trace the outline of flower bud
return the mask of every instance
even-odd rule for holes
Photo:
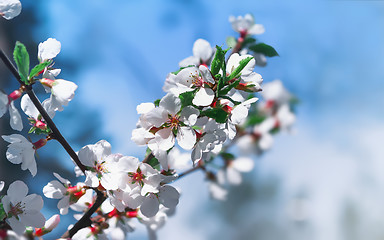
[[[9,101],[13,101],[21,97],[22,95],[22,91],[21,91],[18,89],[12,92],[12,93],[8,95]]]
[[[52,88],[53,84],[54,84],[55,80],[48,79],[46,78],[42,78],[40,81],[41,84],[47,87]]]
[[[48,139],[44,138],[39,140],[34,143],[32,143],[34,147],[35,151],[36,150],[46,145],[47,141],[47,140]]]
[[[35,231],[35,236],[40,237],[50,232],[55,228],[57,227],[60,221],[60,215],[56,214],[51,217],[51,218],[47,220],[44,227],[42,228],[36,228]]]

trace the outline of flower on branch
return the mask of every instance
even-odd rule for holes
[[[36,228],[40,228],[44,226],[45,220],[44,216],[40,212],[43,206],[43,200],[41,196],[34,194],[27,195],[28,191],[28,187],[24,182],[20,181],[14,181],[9,187],[7,191],[7,195],[2,198],[2,203],[7,217],[6,221],[17,234],[22,234],[25,230],[26,226],[31,226]]]
[[[2,138],[6,141],[10,143],[7,150],[6,156],[9,161],[14,164],[21,164],[21,169],[24,170],[28,169],[31,172],[32,176],[35,176],[37,172],[37,168],[36,161],[34,155],[36,150],[40,148],[46,144],[47,140],[44,138],[34,143],[32,143],[23,136],[19,134],[13,134],[8,136],[2,134]]]
[[[9,95],[5,94],[4,92],[0,91],[0,118],[4,115],[7,110],[9,110],[10,118],[10,125],[12,129],[19,131],[21,131],[23,128],[22,120],[20,114],[14,105],[14,100],[19,99],[17,98],[21,97],[22,93],[20,90],[15,90],[14,92]]]
[[[181,61],[180,60],[179,66],[182,67],[187,67],[191,65],[194,65],[198,67],[200,65],[204,65],[206,66],[210,65],[210,60],[211,60],[214,53],[214,47],[213,49],[209,42],[203,39],[198,39],[194,42],[193,49],[193,56],[191,56]]]
[[[63,111],[63,106],[67,106],[68,104],[73,98],[75,94],[75,90],[77,89],[77,85],[73,82],[61,79],[52,80],[47,78],[40,79],[41,85],[42,83],[45,88],[46,92],[51,92],[51,96],[50,98],[51,102],[51,106],[54,111]]]
[[[251,35],[262,34],[265,32],[264,26],[261,24],[255,24],[254,18],[251,14],[247,14],[243,17],[244,16],[238,16],[237,18],[233,16],[229,16],[229,22],[231,23],[233,30],[240,33],[242,37],[244,37],[249,34]]]

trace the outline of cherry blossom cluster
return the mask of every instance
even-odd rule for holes
[[[15,76],[20,84],[20,88],[8,94],[0,91],[0,117],[9,111],[11,128],[18,131],[23,129],[21,116],[15,102],[20,98],[20,108],[25,114],[31,126],[28,132],[41,137],[38,141],[32,142],[20,134],[2,135],[3,140],[9,143],[5,157],[13,164],[21,164],[21,169],[29,171],[33,177],[37,174],[36,150],[45,146],[49,140],[55,139],[62,144],[75,164],[75,175],[81,179],[75,184],[53,172],[55,178],[43,187],[44,197],[58,199],[57,206],[59,213],[46,220],[40,211],[43,207],[43,198],[36,194],[28,195],[28,186],[20,180],[10,183],[6,195],[0,195],[0,239],[31,239],[42,236],[52,231],[60,223],[60,215],[67,215],[70,208],[77,222],[69,227],[62,239],[105,239],[124,240],[134,229],[134,220],[146,226],[151,240],[156,238],[156,230],[164,225],[168,217],[174,214],[180,195],[179,190],[170,185],[175,181],[197,170],[203,171],[206,176],[210,193],[216,199],[224,200],[228,193],[225,185],[232,184],[236,185],[242,182],[242,173],[251,171],[255,164],[249,154],[260,154],[270,148],[273,140],[272,135],[281,130],[289,130],[294,122],[293,104],[295,99],[278,80],[262,85],[263,77],[254,71],[256,65],[265,65],[265,61],[261,64],[260,59],[276,56],[276,51],[269,45],[257,42],[253,35],[264,33],[264,27],[260,24],[255,24],[253,16],[248,15],[229,18],[233,29],[241,35],[237,38],[231,37],[227,39],[228,50],[218,46],[213,47],[207,40],[197,39],[193,46],[193,55],[180,61],[178,70],[167,75],[163,89],[166,93],[164,97],[153,102],[137,105],[137,111],[140,116],[131,138],[138,146],[147,146],[147,153],[144,159],[112,152],[112,146],[105,139],[85,146],[75,153],[51,120],[56,113],[62,111],[74,97],[77,85],[73,82],[57,78],[62,70],[54,68],[54,59],[61,51],[61,43],[52,37],[39,44],[37,55],[39,64],[30,69],[29,53],[21,42],[16,43],[13,57],[17,67]],[[0,15],[9,20],[21,13],[21,3],[17,0],[0,0]],[[34,84],[41,84],[50,96],[41,103],[33,93]],[[233,154],[233,147],[242,150],[240,157]],[[12,65],[1,50],[2,61]],[[6,183],[0,181],[0,192]]]

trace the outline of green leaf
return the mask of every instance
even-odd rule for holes
[[[223,96],[227,94],[230,90],[236,87],[240,83],[240,79],[238,80],[237,80],[232,83],[221,90],[219,92],[219,96]]]
[[[194,98],[195,94],[197,90],[196,88],[196,90],[188,92],[181,93],[179,96],[179,97],[181,101],[181,109],[182,109],[187,106],[193,105],[192,102]]]
[[[34,77],[40,73],[42,71],[48,66],[52,63],[52,60],[48,60],[35,66],[31,71],[29,75],[29,77],[30,79]]]
[[[243,43],[243,47],[244,47],[249,44],[255,43],[256,41],[256,39],[250,36],[247,36],[244,41]]]
[[[154,157],[150,159],[147,163],[148,164],[152,167],[158,170],[161,168],[159,168],[160,166],[159,162],[157,158]]]
[[[226,38],[226,43],[229,48],[234,48],[236,46],[237,42],[235,38],[231,36]]]
[[[157,107],[159,107],[159,102],[160,104],[161,99],[158,99],[154,101],[154,105]]]
[[[220,108],[212,108],[214,109],[209,109],[201,112],[201,116],[206,116],[212,118],[216,120],[216,122],[221,123],[226,123],[228,115],[229,114],[222,109]]]
[[[6,214],[2,203],[0,201],[0,221],[4,220],[6,218]]]
[[[235,156],[234,155],[230,153],[225,152],[220,154],[223,159],[228,160],[234,160],[235,158]]]
[[[246,58],[241,60],[238,67],[232,72],[228,78],[230,80],[236,78],[238,78],[239,77],[241,72],[244,68],[253,58],[254,57],[248,57]]]
[[[28,84],[28,80],[29,66],[30,62],[29,59],[29,55],[24,44],[23,44],[18,41],[17,40],[15,47],[13,55],[14,55],[14,59],[18,68],[18,71],[20,75],[21,79],[24,83]]]
[[[253,126],[259,124],[265,120],[266,118],[266,116],[264,116],[257,114],[253,114],[255,115],[248,116],[247,121],[245,125],[248,127],[249,126]]]
[[[228,50],[224,50],[220,47],[216,45],[216,52],[211,64],[211,72],[213,76],[214,76],[219,73],[220,69],[222,69],[224,64],[225,64],[225,55]]]
[[[271,46],[264,43],[258,43],[260,44],[256,44],[249,47],[249,49],[256,53],[261,53],[268,57],[270,57],[279,56],[279,55],[275,49]]]

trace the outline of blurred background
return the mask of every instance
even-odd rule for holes
[[[73,100],[66,109],[55,116],[55,122],[76,151],[85,145],[105,139],[113,145],[113,152],[140,157],[144,156],[145,149],[136,146],[129,138],[137,120],[136,106],[143,102],[151,102],[165,95],[161,88],[167,74],[178,69],[178,62],[192,54],[192,45],[197,38],[204,38],[214,45],[224,45],[227,36],[237,36],[228,22],[228,17],[252,13],[257,23],[263,24],[267,31],[257,39],[274,47],[281,56],[269,59],[266,68],[257,67],[255,71],[261,74],[266,82],[281,79],[290,92],[300,98],[294,134],[277,134],[272,150],[257,159],[254,171],[246,175],[244,184],[231,190],[227,202],[221,202],[210,199],[203,174],[198,172],[176,183],[182,194],[176,213],[158,233],[159,239],[250,239],[273,240],[288,239],[349,240],[384,239],[384,92],[384,1],[325,0],[321,1],[248,0],[230,1],[177,0],[105,1],[100,0],[32,1],[21,1],[23,6],[22,14],[10,21],[0,19],[0,47],[11,56],[16,39],[26,44],[32,60],[37,62],[37,44],[52,36],[62,43],[62,50],[56,59],[56,67],[62,69],[61,78],[75,82],[79,87]],[[73,165],[65,151],[53,141],[38,151],[38,175],[34,178],[5,159],[6,144],[1,138],[0,143],[0,178],[8,185],[14,180],[22,178],[28,183],[31,192],[42,194],[42,186],[53,179],[52,170],[74,181]],[[0,63],[0,88],[9,93],[19,86],[4,66]],[[57,201],[45,198],[44,216],[49,217],[57,212]],[[62,218],[61,229],[46,237],[57,238],[73,220],[71,213]],[[146,230],[137,223],[137,230],[129,235],[129,239],[147,239]],[[1,135],[14,133],[9,129],[9,116],[7,113],[0,121]],[[40,99],[44,100],[43,89],[38,88]]]

